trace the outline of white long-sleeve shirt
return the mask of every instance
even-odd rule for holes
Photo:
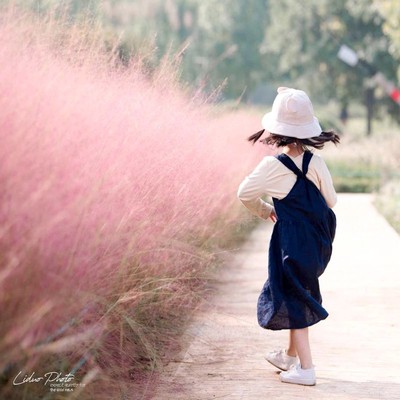
[[[260,198],[265,195],[282,200],[290,191],[296,182],[297,176],[275,157],[266,155],[253,171],[243,180],[238,189],[237,194],[238,198],[251,213],[266,220],[269,216],[274,207]],[[320,191],[325,199],[328,206],[332,208],[336,204],[337,198],[330,173],[323,159],[318,155],[314,154],[311,159],[306,177],[314,183]],[[299,169],[302,170],[303,153],[296,157],[289,156]]]

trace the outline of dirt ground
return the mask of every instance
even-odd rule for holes
[[[203,303],[185,334],[188,345],[183,353],[166,367],[163,380],[154,398],[158,400],[259,399],[295,399],[318,400],[355,399],[359,400],[400,399],[400,237],[387,223],[374,208],[371,195],[341,194],[334,210],[337,216],[338,224],[332,259],[320,281],[323,304],[330,314],[327,319],[310,328],[310,337],[317,377],[317,386],[309,387],[281,383],[276,369],[263,359],[264,354],[273,349],[285,347],[287,343],[287,331],[267,331],[258,326],[256,316],[256,304],[259,293],[267,276],[267,253],[272,224],[262,221],[245,243],[229,254],[229,264],[222,270],[215,287],[215,295]]]

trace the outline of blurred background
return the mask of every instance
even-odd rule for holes
[[[276,85],[289,85],[302,87],[312,95],[314,102],[324,104],[335,102],[340,110],[354,104],[364,104],[367,96],[373,96],[376,118],[389,115],[399,121],[399,107],[375,84],[368,79],[368,73],[361,67],[351,68],[336,57],[340,46],[345,44],[355,50],[358,55],[395,83],[399,81],[400,37],[399,31],[400,5],[395,0],[308,0],[302,3],[291,0],[234,0],[228,1],[200,0],[89,0],[84,2],[77,0],[60,1],[54,0],[26,0],[19,2],[40,14],[63,3],[72,19],[80,19],[89,16],[97,20],[106,34],[120,38],[119,51],[121,61],[127,64],[132,57],[142,56],[150,68],[156,68],[165,57],[180,58],[180,79],[194,87],[200,87],[208,91],[212,91],[223,86],[218,99],[222,101],[240,101],[246,104],[268,103],[274,98]],[[366,94],[367,89],[373,89],[371,94]]]

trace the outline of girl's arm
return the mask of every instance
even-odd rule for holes
[[[265,192],[265,184],[268,171],[266,158],[264,158],[258,165],[251,174],[246,177],[241,183],[237,192],[237,196],[244,206],[253,214],[263,219],[271,218],[275,222],[275,216],[274,207],[261,199],[261,197]]]
[[[318,174],[319,173],[320,190],[327,203],[330,208],[333,208],[337,201],[337,195],[333,183],[331,175],[327,166],[322,158],[320,157],[321,162],[320,163]]]

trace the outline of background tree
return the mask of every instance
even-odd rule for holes
[[[192,59],[196,61],[193,69],[194,75],[191,79],[207,79],[210,85],[215,87],[225,79],[227,80],[224,92],[227,97],[235,97],[242,96],[246,98],[248,94],[262,79],[264,74],[261,65],[260,47],[264,37],[265,27],[268,21],[267,4],[265,0],[239,0],[231,1],[228,8],[226,3],[216,0],[206,0],[198,3],[198,22],[193,38],[193,45],[189,52],[197,55]]]
[[[362,101],[369,83],[367,77],[360,68],[350,68],[337,58],[337,53],[340,45],[344,43],[356,50],[358,54],[371,64],[379,66],[380,70],[390,79],[395,79],[396,75],[397,63],[389,51],[391,41],[383,31],[384,20],[369,0],[338,0],[334,2],[327,0],[309,0],[305,3],[295,2],[291,0],[271,0],[270,5],[271,22],[266,33],[266,56],[272,54],[279,58],[277,73],[284,80],[288,80],[308,89],[312,94],[323,100],[332,99],[337,99],[344,105],[352,101]],[[394,104],[383,95],[379,102],[387,108],[392,107],[393,116],[398,114]]]

